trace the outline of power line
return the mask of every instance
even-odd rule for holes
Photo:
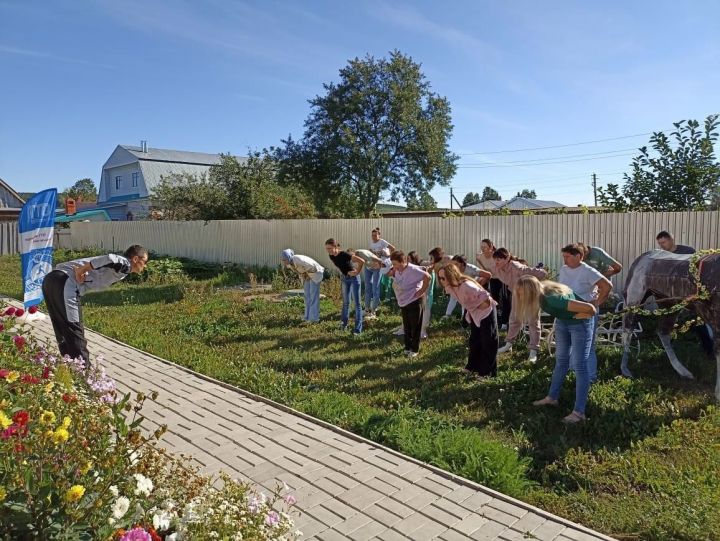
[[[585,158],[569,160],[552,161],[548,161],[540,163],[527,163],[513,164],[509,163],[503,164],[497,164],[493,165],[491,164],[479,166],[467,165],[458,165],[457,168],[468,169],[482,169],[493,168],[516,167],[534,167],[567,163],[571,163],[596,160],[632,156],[636,153],[625,153],[623,154],[618,154],[610,156],[602,156],[590,158]]]
[[[460,153],[457,155],[464,156],[490,154],[512,153],[559,148],[564,148],[584,145],[605,142],[621,140],[650,135],[657,132],[646,132],[642,133],[618,137],[592,140],[566,144],[516,149],[479,152],[464,153]]]
[[[534,162],[583,157],[589,157],[607,155],[631,151],[638,151],[634,146],[630,148],[620,149],[608,151],[593,153],[578,154],[543,158],[539,158],[524,160],[520,160],[501,162],[492,162],[470,163],[462,164],[462,166],[483,165],[491,165],[516,164]]]

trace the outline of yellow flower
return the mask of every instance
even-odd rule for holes
[[[8,383],[12,383],[18,380],[20,375],[19,372],[15,371],[10,371],[6,377],[7,378],[5,378]]]
[[[7,408],[10,404],[10,403],[8,400],[4,399],[0,401],[0,410]]]
[[[62,428],[66,429],[69,428],[72,422],[70,417],[68,416],[63,417]]]
[[[9,426],[13,424],[13,421],[2,411],[0,411],[0,426],[4,429],[9,427]]]
[[[56,416],[54,412],[45,410],[41,415],[40,417],[40,421],[41,423],[46,425],[50,424],[54,424],[56,420]]]
[[[86,490],[84,486],[80,485],[73,485],[65,494],[64,498],[66,502],[76,502],[82,498]]]
[[[69,433],[65,428],[60,427],[55,430],[52,434],[52,438],[54,443],[58,445],[67,441],[69,437]]]
[[[52,382],[50,382],[45,385],[45,392],[49,394],[53,389],[54,387],[54,383]]]
[[[80,469],[80,473],[83,475],[87,474],[88,471],[92,468],[93,464],[91,461],[89,461],[81,468]]]
[[[4,501],[6,499],[7,495],[7,493],[4,487],[0,487],[0,502]]]

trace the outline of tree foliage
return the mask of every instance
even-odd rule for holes
[[[425,192],[415,197],[412,197],[406,200],[406,206],[409,211],[434,210],[438,209],[437,203],[429,193]]]
[[[473,205],[478,204],[482,201],[479,193],[468,192],[463,199],[462,204],[462,208]]]
[[[78,179],[71,187],[65,189],[64,191],[60,193],[60,199],[64,202],[68,197],[77,201],[93,202],[97,200],[97,189],[92,179],[88,178]]]
[[[282,176],[285,182],[294,183],[313,195],[317,207],[324,215],[370,216],[382,194],[388,193],[390,201],[429,201],[426,197],[436,184],[447,185],[455,172],[457,156],[450,152],[448,145],[453,128],[448,100],[432,92],[419,64],[395,50],[388,58],[377,59],[371,56],[353,59],[340,72],[339,82],[324,84],[325,94],[310,100],[311,111],[305,123],[305,131],[302,141],[287,140],[279,153],[283,165]]]
[[[654,132],[650,139],[651,151],[646,145],[639,149],[640,153],[631,163],[631,173],[624,175],[625,184],[621,187],[616,184],[609,184],[604,188],[598,188],[598,198],[601,205],[619,211],[631,210],[664,211],[704,210],[717,205],[717,195],[720,190],[720,164],[714,155],[714,145],[718,138],[719,114],[707,116],[702,127],[697,120],[682,120],[673,124],[675,130],[668,135],[662,132]]]
[[[489,186],[486,186],[483,191],[481,199],[481,202],[488,201],[496,201],[501,200],[500,194],[496,190]]]
[[[164,178],[152,192],[153,205],[163,210],[165,218],[179,220],[260,219],[282,219],[315,217],[315,209],[308,197],[302,192],[277,182],[277,161],[267,152],[253,152],[242,162],[232,155],[222,155],[220,164],[211,168],[209,174],[200,177],[186,174],[174,175]]]
[[[524,189],[523,190],[518,192],[515,197],[520,197],[528,199],[537,199],[536,190]]]

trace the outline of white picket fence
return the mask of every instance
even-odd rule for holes
[[[326,220],[246,220],[201,222],[148,221],[72,223],[69,235],[64,230],[59,236],[59,246],[71,248],[98,247],[110,251],[121,251],[131,244],[140,243],[157,253],[192,258],[205,261],[277,266],[282,249],[292,248],[295,252],[311,256],[324,265],[332,265],[323,247],[329,236],[337,239],[347,248],[368,247],[371,229],[380,226],[383,237],[403,251],[416,250],[424,256],[435,246],[441,246],[450,254],[463,253],[473,260],[482,238],[491,238],[498,247],[505,246],[513,253],[533,263],[542,261],[549,267],[559,269],[562,261],[560,248],[571,242],[580,241],[604,248],[627,268],[639,254],[656,247],[655,236],[661,230],[669,230],[679,242],[699,249],[720,248],[720,211],[703,212],[591,214],[574,214],[491,216]],[[614,279],[616,287],[621,287],[626,271]]]

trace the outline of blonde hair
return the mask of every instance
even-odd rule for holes
[[[530,275],[523,275],[518,280],[513,292],[513,304],[515,305],[518,318],[522,321],[527,321],[536,317],[539,311],[542,300],[545,295],[566,295],[573,292],[570,288],[562,284],[551,281],[545,281],[541,282],[538,278]]]
[[[469,277],[462,274],[454,261],[450,261],[444,265],[439,268],[438,271],[443,271],[446,279],[446,284],[452,287],[458,287],[462,282],[469,281],[475,281]]]

